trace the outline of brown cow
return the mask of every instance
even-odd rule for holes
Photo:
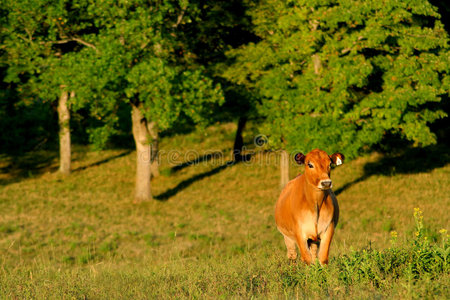
[[[276,223],[279,231],[283,234],[285,243],[287,248],[288,259],[295,260],[297,256],[296,247],[296,243],[299,248],[302,260],[308,264],[313,263],[317,256],[321,264],[327,264],[330,244],[338,221],[339,211],[337,200],[332,190],[332,182],[330,179],[331,164],[339,165],[343,163],[344,157],[341,153],[335,153],[330,156],[325,152],[316,148],[305,156],[301,153],[296,154],[295,159],[297,163],[306,165],[304,174],[298,176],[287,184],[283,190],[276,204],[275,213]]]

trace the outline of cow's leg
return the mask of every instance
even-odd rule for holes
[[[318,246],[316,242],[310,242],[310,250],[313,263],[316,259],[317,258]]]
[[[291,260],[295,260],[297,257],[296,244],[295,240],[292,239],[284,235],[284,239],[287,250],[287,257]]]
[[[304,238],[299,235],[301,234],[297,234],[296,239],[297,237],[297,244],[298,244],[302,260],[307,264],[311,264],[312,260],[311,252],[309,250],[307,239]]]
[[[321,239],[320,245],[318,253],[318,257],[319,261],[322,265],[327,264],[328,264],[329,250],[333,235],[334,235],[334,225],[332,222],[327,229],[327,231],[322,234]]]

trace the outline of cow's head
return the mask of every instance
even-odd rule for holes
[[[330,178],[330,173],[332,164],[337,165],[337,166],[342,164],[344,160],[344,155],[340,153],[334,153],[333,155],[329,156],[326,152],[319,149],[314,149],[305,156],[304,154],[298,152],[295,156],[295,159],[298,164],[305,164],[305,174],[307,182],[317,188],[321,190],[326,190],[332,188],[332,182]]]

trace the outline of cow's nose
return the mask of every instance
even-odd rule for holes
[[[321,182],[321,186],[325,188],[327,188],[331,187],[332,181],[330,180],[322,180]]]

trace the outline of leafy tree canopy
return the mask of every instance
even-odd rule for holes
[[[186,22],[191,22],[191,17],[198,7],[185,1],[125,1],[117,3],[116,1],[103,1],[89,6],[90,19],[95,20],[98,31],[94,43],[99,51],[90,51],[86,64],[87,68],[79,73],[81,78],[77,78],[78,88],[86,99],[97,98],[104,113],[117,105],[117,101],[129,102],[140,107],[147,119],[157,122],[159,129],[163,130],[171,127],[179,117],[188,117],[199,123],[211,112],[212,105],[223,101],[221,89],[207,76],[203,67],[195,63],[181,41],[184,33],[181,26]]]
[[[55,101],[61,92],[61,88],[75,92],[75,97],[69,100],[72,111],[87,108],[99,122],[97,128],[90,128],[91,140],[102,147],[118,123],[117,112],[121,102],[132,103],[140,108],[148,119],[156,121],[161,130],[167,129],[180,117],[190,118],[195,122],[201,122],[211,113],[214,105],[224,102],[220,86],[214,84],[201,65],[197,64],[183,43],[185,40],[183,26],[199,17],[200,3],[185,1],[111,1],[107,0],[95,1],[84,0],[70,1],[58,1],[36,0],[16,1],[4,0],[5,24],[2,33],[7,58],[8,72],[6,80],[21,85],[22,97],[42,101]]]
[[[436,142],[435,136],[428,128],[429,123],[446,115],[439,107],[441,96],[448,93],[449,85],[448,69],[449,65],[448,37],[436,9],[426,1],[347,1],[286,1],[262,0],[250,10],[256,33],[262,40],[257,43],[251,43],[228,53],[234,64],[223,73],[225,77],[254,91],[261,99],[260,112],[266,116],[265,129],[270,135],[271,146],[306,151],[318,147],[330,152],[337,150],[342,151],[353,158],[361,151],[380,142],[387,133],[398,134],[418,145],[428,145]]]

